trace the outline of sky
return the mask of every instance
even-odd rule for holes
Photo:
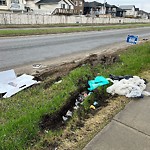
[[[107,3],[110,4],[118,6],[119,5],[135,5],[135,7],[141,9],[139,10],[143,10],[149,13],[150,13],[150,0],[106,0]],[[102,3],[104,3],[105,0],[85,0],[86,2],[89,1],[87,2],[96,1]]]

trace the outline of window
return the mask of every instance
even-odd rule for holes
[[[112,11],[115,12],[116,12],[116,8],[112,8]]]
[[[0,0],[0,5],[6,5],[6,0]]]
[[[65,4],[61,4],[61,8],[65,9]]]
[[[75,1],[75,6],[78,6],[78,1]]]
[[[79,1],[79,6],[82,6],[82,1]]]
[[[19,0],[11,0],[11,3],[19,4]]]
[[[82,9],[81,11],[80,9],[80,15],[84,14],[83,13]]]

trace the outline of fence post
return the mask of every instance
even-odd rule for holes
[[[3,20],[5,21],[3,21],[6,26],[6,16],[4,12],[3,16]]]

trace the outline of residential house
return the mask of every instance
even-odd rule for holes
[[[85,2],[84,7],[84,12],[85,16],[87,14],[95,14],[96,16],[101,15],[103,15],[113,17],[123,17],[124,15],[124,13],[125,11],[118,7],[114,5],[111,5],[107,3],[102,4],[98,2],[94,1],[95,2]]]
[[[110,14],[111,16],[116,17],[116,8],[118,8],[114,5],[111,5],[106,2],[106,3],[103,4],[105,8],[105,12],[106,14]]]
[[[141,11],[140,9],[138,14],[140,18],[145,19],[150,19],[150,14],[142,10]]]
[[[94,1],[92,2],[85,2],[84,5],[84,13],[82,14],[86,15],[90,15],[88,14],[93,15],[97,15],[104,14],[104,9],[103,4],[102,4],[98,2]]]
[[[79,14],[83,14],[84,6],[84,0],[71,0],[75,5],[74,9],[77,10],[78,15]]]
[[[126,11],[118,7],[116,9],[116,17],[124,17],[126,12]]]
[[[24,10],[24,2],[25,4],[24,0],[10,0],[12,1],[8,0],[0,0],[0,11],[3,12],[23,12]]]
[[[137,17],[137,13],[136,10],[135,5],[122,5],[118,7],[122,9],[127,12],[125,12],[125,17],[132,18],[133,18]]]
[[[139,8],[135,8],[135,17],[138,18],[139,18]]]
[[[84,0],[49,0],[0,0],[0,11],[3,12],[19,12],[19,11],[38,14],[55,14],[59,15],[61,14],[65,15],[82,14],[83,12],[83,10]]]
[[[32,11],[33,13],[48,14],[54,14],[61,15],[59,14],[68,15],[77,14],[77,12],[74,8],[74,3],[70,0],[41,0],[37,1],[31,0],[26,0],[26,5],[27,11]]]
[[[111,5],[107,3],[103,4],[105,8],[105,13],[111,15],[111,17],[124,17],[125,10],[122,9],[114,5]]]

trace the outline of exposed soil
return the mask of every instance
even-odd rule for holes
[[[123,97],[116,97],[104,96],[103,93],[100,93],[96,91],[94,92],[99,94],[97,94],[97,99],[99,99],[99,107],[96,108],[96,110],[91,110],[91,112],[87,114],[82,117],[82,109],[83,108],[79,109],[79,117],[75,124],[73,121],[71,126],[65,126],[65,124],[62,119],[62,116],[65,115],[68,110],[73,110],[73,107],[76,100],[79,94],[86,90],[84,89],[80,87],[79,88],[79,89],[73,93],[70,93],[70,98],[68,99],[68,103],[62,107],[62,109],[55,114],[53,115],[46,114],[42,117],[40,122],[39,125],[41,129],[42,132],[46,130],[51,130],[49,129],[56,130],[62,128],[63,128],[64,131],[61,137],[56,137],[51,141],[50,141],[46,138],[43,137],[43,144],[44,149],[53,150],[57,149],[58,150],[79,150],[83,148],[87,142],[109,122],[113,116],[125,106],[129,101],[127,98]],[[92,66],[94,66],[98,64],[102,64],[104,67],[108,65],[110,65],[118,61],[120,61],[117,53],[115,49],[114,51],[109,52],[111,51],[104,53],[106,54],[92,54],[85,58],[78,61],[73,61],[64,63],[59,65],[55,65],[47,67],[44,69],[36,69],[36,72],[34,74],[35,77],[44,82],[44,88],[46,89],[51,85],[56,82],[59,81],[65,76],[72,70],[83,65],[88,64]],[[85,83],[83,84],[86,85],[86,89],[87,89],[87,83],[83,79],[79,79],[80,84],[81,83]],[[123,49],[119,49],[119,51],[125,50]],[[146,73],[149,75],[150,72]],[[146,78],[145,75],[144,78]]]
[[[64,115],[66,114],[68,110],[72,111],[76,100],[77,99],[79,94],[84,90],[82,89],[78,89],[78,91],[73,92],[75,93],[70,93],[71,96],[70,97],[67,102],[67,104],[62,107],[62,109],[57,112],[57,113],[49,115],[47,114],[42,117],[40,124],[39,124],[41,129],[44,130],[50,129],[55,130],[61,128],[59,127],[64,127],[65,123],[63,121],[62,116],[66,116]]]
[[[64,126],[66,125],[64,121],[62,120],[62,116],[65,115],[68,110],[74,111],[73,110],[74,104],[79,94],[86,90],[80,87],[79,87],[78,91],[74,91],[76,92],[69,94],[71,95],[68,101],[67,105],[63,106],[61,110],[56,114],[52,115],[47,114],[43,116],[39,125],[42,131],[53,129],[51,130],[56,130],[62,128],[63,128],[64,131],[61,137],[55,137],[52,141],[46,140],[48,139],[43,140],[43,143],[44,149],[53,150],[57,149],[58,150],[78,150],[83,148],[87,142],[109,122],[116,113],[123,109],[125,105],[129,102],[129,99],[122,97],[116,96],[118,97],[107,95],[109,96],[104,96],[104,94],[99,92],[95,90],[94,92],[97,93],[97,98],[99,101],[99,106],[94,110],[91,109],[91,111],[83,116],[82,111],[84,111],[82,107],[78,111],[79,116],[75,122],[73,122],[71,126]],[[52,84],[60,80],[63,76],[67,75],[70,71],[76,68],[86,64],[91,64],[89,65],[94,66],[98,64],[102,64],[104,67],[108,65],[110,65],[116,62],[120,61],[117,52],[113,53],[109,53],[104,55],[91,54],[86,58],[80,61],[75,62],[75,61],[63,64],[58,66],[54,66],[45,70],[41,72],[37,72],[36,77],[45,82],[45,86],[43,87],[47,88]],[[79,79],[81,83],[87,84],[84,80],[80,79]]]
[[[119,61],[119,59],[118,55],[114,53],[115,54],[108,54],[102,55],[92,54],[90,55],[86,58],[80,61],[75,62],[75,61],[62,64],[57,66],[53,66],[46,69],[40,72],[37,71],[35,75],[34,76],[39,79],[39,80],[44,81],[46,80],[45,88],[49,87],[49,86],[55,82],[60,81],[62,77],[66,75],[72,70],[86,64],[91,64],[89,65],[94,66],[98,64],[102,64],[104,66],[110,65],[118,61]],[[47,77],[49,81],[47,82]]]
[[[62,77],[66,75],[72,70],[84,64],[89,64],[92,66],[94,66],[98,64],[101,64],[105,66],[109,65],[118,61],[119,61],[119,57],[115,54],[103,55],[98,56],[97,54],[93,54],[91,55],[85,59],[77,63],[73,62],[67,63],[56,67],[50,68],[49,69],[36,75],[36,78],[39,78],[39,80],[46,80],[44,87],[45,89],[55,82],[59,81]],[[60,111],[54,114],[49,114],[51,115],[46,114],[46,115],[42,117],[40,124],[40,128],[43,130],[48,129],[57,129],[63,126],[64,125],[63,123],[62,116],[64,116],[68,110],[73,110],[74,105],[77,98],[78,98],[79,94],[86,90],[82,88],[83,87],[79,87],[78,91],[73,92],[75,93],[70,93],[70,99],[69,97],[68,102],[65,106],[64,105]],[[102,93],[100,93],[96,90],[93,92],[97,93],[97,99],[100,99],[99,104],[102,107],[106,105],[106,102],[105,102],[108,97],[104,96],[104,94]],[[87,83],[83,83],[86,82],[82,79],[78,79],[81,80],[78,82],[86,84],[86,88],[87,90],[88,86]],[[49,79],[46,78],[50,77],[49,78]]]
[[[76,129],[75,131],[70,128],[69,127],[65,129],[63,136],[61,137],[62,143],[57,146],[57,150],[82,150],[85,145],[108,123],[109,123],[114,116],[116,114],[125,107],[125,105],[132,99],[129,99],[123,96],[113,96],[115,97],[110,97],[110,98],[106,100],[108,102],[106,106],[98,108],[95,114],[90,114],[89,118],[84,120],[84,126]],[[147,79],[148,82],[150,82],[150,69],[139,74],[140,77],[143,78]]]

